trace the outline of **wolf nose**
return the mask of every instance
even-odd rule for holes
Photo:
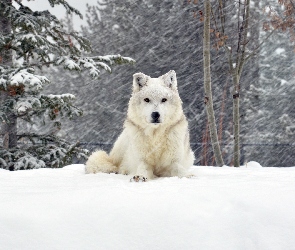
[[[151,116],[153,120],[154,123],[159,123],[160,112],[159,114],[159,112],[152,112]]]

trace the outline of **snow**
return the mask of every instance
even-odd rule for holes
[[[129,57],[124,57],[126,56],[122,57],[119,53],[118,55],[112,55],[98,56],[95,58],[99,58],[97,59],[104,61],[111,63],[112,63],[112,61],[116,59],[121,57],[125,59],[123,60],[130,62],[128,63],[132,63],[136,61],[133,58]]]
[[[71,99],[75,99],[75,96],[69,93],[65,93],[67,94],[56,95],[52,94],[47,95],[48,98],[53,99],[64,99],[62,98]]]
[[[41,103],[39,99],[34,97],[27,97],[23,98],[19,98],[17,102],[15,103],[15,107],[14,107],[18,114],[22,114],[29,110],[33,108],[33,106],[36,106],[41,108]]]
[[[25,85],[27,87],[34,88],[37,90],[39,90],[43,88],[43,84],[48,83],[49,83],[49,81],[46,77],[33,74],[29,72],[27,72],[27,69],[22,69],[24,70],[21,70],[17,73],[11,76],[10,81],[10,85],[15,86]]]
[[[39,36],[31,34],[24,34],[26,35],[22,35],[22,39],[26,40],[30,40],[32,43],[37,43],[38,42],[36,38],[36,37],[40,37]]]
[[[30,156],[26,155],[22,157],[18,160],[18,162],[14,165],[14,169],[16,169],[17,170],[22,168],[27,169],[31,167],[32,168],[36,168],[36,166],[43,168],[47,167],[46,166],[45,163],[41,160],[35,159],[37,158]]]
[[[77,70],[81,70],[78,64],[76,64],[73,60],[69,59],[66,59],[64,63],[65,67],[66,68],[72,70],[76,69]]]
[[[275,51],[275,52],[277,55],[281,55],[281,54],[285,53],[285,49],[283,48],[277,48]]]
[[[193,166],[191,171],[196,177],[191,179],[167,178],[160,178],[143,183],[129,182],[130,176],[108,174],[84,175],[84,165],[73,165],[60,169],[41,169],[11,172],[0,169],[0,249],[31,249],[84,249],[130,249],[162,249],[217,249],[238,250],[242,249],[277,250],[294,250],[295,240],[295,168],[264,168],[254,162],[250,162],[242,168],[225,167],[221,168]]]
[[[246,167],[254,168],[258,168],[262,167],[259,163],[254,161],[251,161],[247,163],[243,166],[240,167],[245,167],[248,168]]]
[[[28,106],[21,106],[18,108],[17,109],[18,114],[21,114],[26,112],[28,108],[29,109],[31,107]]]

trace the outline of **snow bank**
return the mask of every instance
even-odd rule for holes
[[[251,161],[247,163],[243,166],[240,167],[253,168],[261,168],[262,167],[259,163],[254,161]]]
[[[254,167],[235,168],[193,167],[192,172],[197,176],[191,179],[161,178],[144,183],[129,182],[130,176],[108,174],[84,175],[84,165],[73,165],[60,169],[42,169],[11,172],[0,169],[0,249],[31,249],[64,249],[78,250],[97,249],[135,249],[171,250],[188,249],[215,249],[238,250],[242,249],[289,250],[294,249],[295,241],[295,201],[295,168],[266,168]]]

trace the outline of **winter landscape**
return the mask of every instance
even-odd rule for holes
[[[276,250],[294,250],[295,239],[294,235],[295,229],[295,168],[264,168],[255,162],[250,162],[241,168],[227,167],[218,168],[193,166],[190,171],[196,176],[190,179],[168,178],[160,178],[142,183],[129,182],[130,176],[108,174],[84,175],[84,165],[71,165],[61,169],[42,169],[12,172],[0,170],[0,241],[1,249],[13,250],[64,249],[135,249],[175,249],[179,249]]]
[[[295,250],[295,121],[295,2],[291,0],[239,0],[235,1],[225,0],[144,0],[140,2],[133,0],[68,0],[0,0],[0,250],[119,249],[161,249]],[[112,147],[124,129],[125,133],[114,151]],[[91,153],[96,149],[105,150],[91,158]]]

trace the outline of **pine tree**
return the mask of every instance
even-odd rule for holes
[[[74,31],[66,32],[58,19],[48,11],[33,11],[18,0],[6,0],[0,2],[0,86],[1,96],[0,119],[2,123],[1,137],[4,144],[0,148],[0,167],[11,170],[26,169],[45,167],[61,167],[70,163],[74,157],[86,157],[87,152],[79,147],[77,142],[71,143],[64,139],[59,138],[56,133],[61,126],[62,118],[73,118],[82,115],[82,110],[73,104],[75,96],[71,94],[42,95],[42,88],[51,82],[47,77],[37,74],[36,70],[41,69],[47,66],[58,67],[73,71],[85,71],[93,78],[97,78],[100,74],[100,69],[111,71],[110,65],[134,62],[129,58],[118,55],[98,56],[86,56],[91,50],[90,41]],[[35,134],[26,128],[33,126],[41,121],[44,125],[50,120],[54,122],[55,130],[45,133],[40,129]],[[64,6],[68,14],[73,13],[81,16],[78,10],[74,9],[65,0],[49,0],[50,6],[60,5]]]

